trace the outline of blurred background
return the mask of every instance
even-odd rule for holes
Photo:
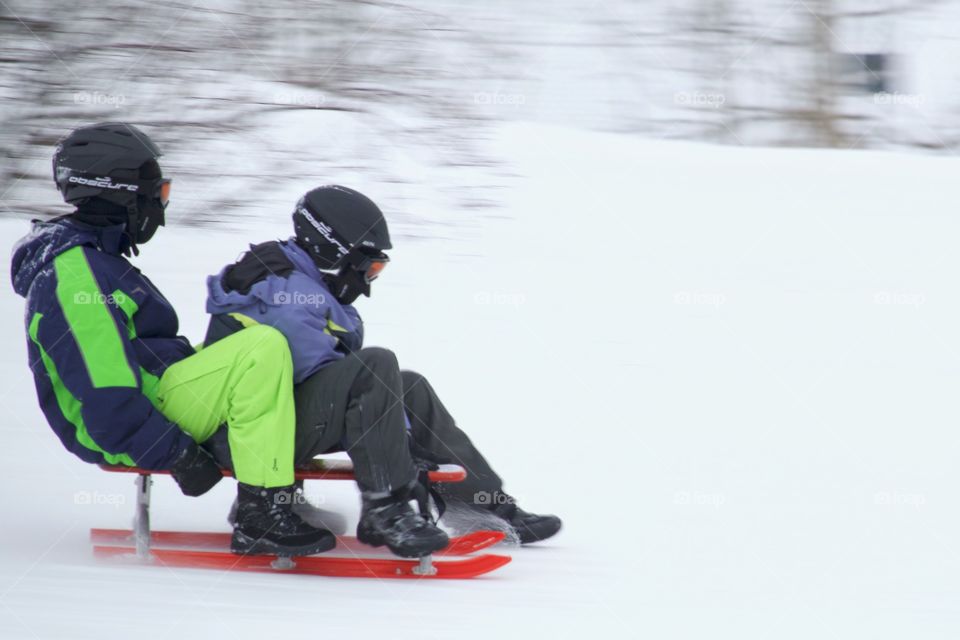
[[[383,201],[399,234],[442,236],[446,229],[466,229],[478,215],[497,215],[498,192],[513,179],[512,163],[487,144],[497,123],[525,121],[640,135],[651,139],[686,139],[729,145],[892,149],[925,153],[951,153],[960,135],[958,77],[960,4],[939,0],[767,0],[630,0],[515,2],[277,0],[272,2],[201,0],[195,2],[3,0],[0,4],[0,216],[34,216],[67,211],[52,188],[49,160],[56,139],[78,124],[117,118],[145,125],[166,152],[166,172],[177,179],[173,223],[233,226],[266,215],[286,215],[298,193],[318,183],[341,182],[365,187]]]

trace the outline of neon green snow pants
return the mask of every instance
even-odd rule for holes
[[[267,488],[291,485],[294,481],[295,410],[294,406],[292,361],[286,338],[272,327],[261,325],[247,328],[219,341],[191,356],[170,366],[159,381],[156,396],[158,409],[199,443],[209,439],[224,422],[228,425],[228,439],[236,477],[240,482]]]

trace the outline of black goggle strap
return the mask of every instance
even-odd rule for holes
[[[88,186],[113,191],[134,193],[151,197],[161,198],[166,186],[172,184],[172,178],[159,178],[147,180],[138,179],[134,180],[114,179],[108,175],[81,172],[61,168],[61,175],[60,180],[81,186]]]

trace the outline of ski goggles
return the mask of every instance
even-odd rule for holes
[[[361,250],[352,253],[348,259],[350,265],[354,269],[362,273],[366,283],[370,283],[377,278],[389,262],[389,257],[381,251]]]
[[[138,192],[149,198],[155,199],[160,201],[162,207],[166,208],[169,202],[172,183],[172,179],[168,178],[160,178],[151,180],[140,180],[135,183],[138,185]]]
[[[168,178],[159,178],[151,180],[138,180],[133,183],[137,188],[137,192],[147,197],[159,200],[163,208],[166,208],[169,202],[172,183],[172,179]]]
[[[158,197],[164,208],[168,205],[171,191],[172,179],[168,178],[164,178],[159,181],[156,197]]]

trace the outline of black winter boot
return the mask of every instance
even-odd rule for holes
[[[374,498],[367,494],[363,495],[361,515],[357,530],[357,537],[360,542],[374,546],[386,545],[394,554],[401,557],[414,558],[425,556],[444,548],[450,543],[447,534],[436,526],[426,517],[414,510],[410,503],[412,496],[410,488],[405,488],[394,492],[388,496]]]
[[[513,498],[507,494],[499,491],[487,495],[491,496],[489,503],[480,507],[488,510],[511,525],[516,532],[521,544],[529,544],[547,539],[558,533],[562,525],[560,518],[554,515],[541,515],[530,513],[520,509]]]
[[[307,499],[303,487],[303,480],[298,480],[295,484],[294,498],[292,508],[293,513],[298,516],[306,523],[317,528],[327,529],[336,535],[344,535],[347,531],[347,522],[344,516],[336,512],[320,508]],[[231,527],[236,526],[239,503],[239,499],[235,499],[228,513],[227,520]]]
[[[231,543],[231,552],[238,554],[294,556],[312,555],[332,549],[336,544],[336,538],[330,531],[310,526],[292,511],[295,487],[264,488],[238,483],[238,506],[235,526]]]

